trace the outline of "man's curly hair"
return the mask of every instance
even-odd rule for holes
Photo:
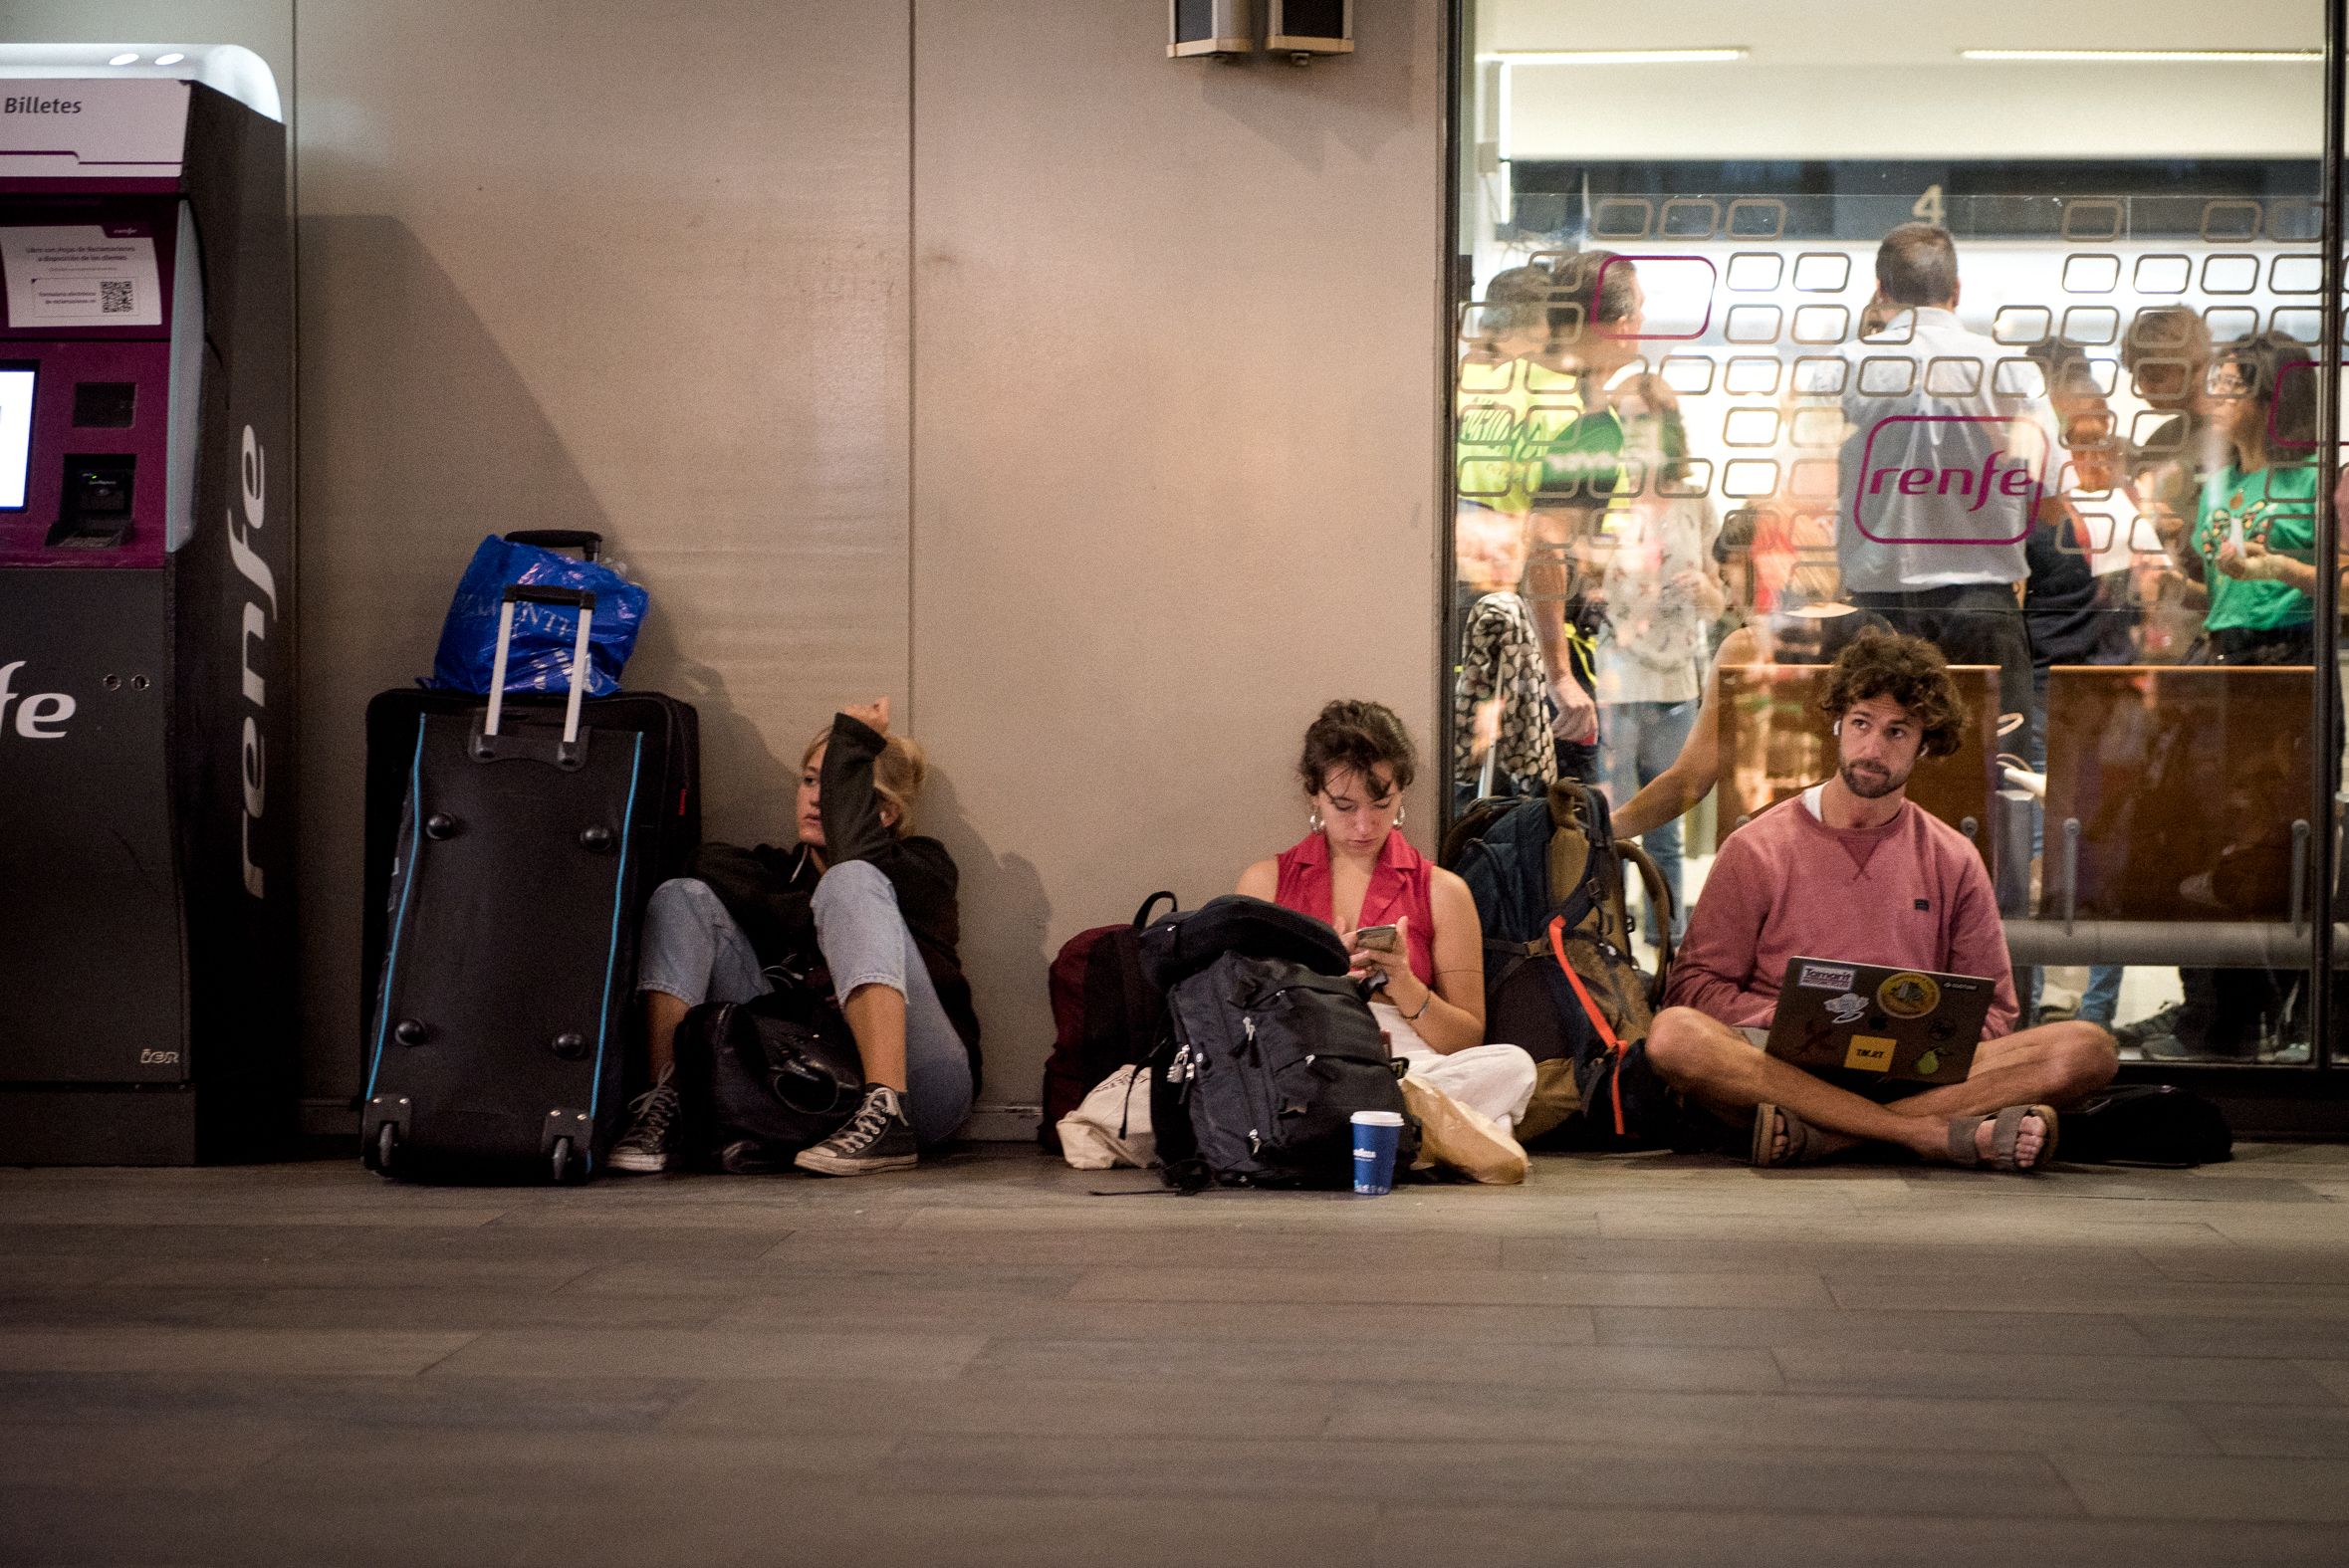
[[[1887,700],[1903,708],[1921,731],[1921,757],[1945,757],[1958,752],[1971,713],[1940,649],[1920,637],[1875,631],[1857,636],[1838,656],[1816,704],[1819,712],[1831,722],[1838,721],[1857,703],[1869,700]]]

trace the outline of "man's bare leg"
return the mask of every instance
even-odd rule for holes
[[[2110,1033],[2091,1023],[2068,1021],[2043,1025],[1980,1043],[1968,1079],[1896,1100],[1886,1107],[1896,1115],[1947,1121],[1987,1115],[2008,1106],[2043,1103],[2061,1111],[2111,1081],[2117,1068],[2117,1053]],[[2026,1166],[2036,1162],[2043,1132],[2035,1117],[2022,1122],[2016,1142],[2016,1159]],[[1829,1133],[1826,1152],[1833,1153],[1849,1146],[1849,1141]],[[1987,1157],[1992,1133],[1987,1127],[1978,1129],[1980,1152]]]
[[[1780,1105],[1826,1137],[1830,1154],[1869,1141],[1906,1147],[1928,1158],[1947,1160],[1950,1122],[2018,1104],[2069,1102],[2110,1080],[2115,1062],[2110,1037],[2092,1024],[2056,1023],[1983,1044],[1969,1080],[1920,1093],[1886,1107],[1851,1093],[1758,1050],[1741,1032],[1690,1008],[1671,1008],[1658,1016],[1647,1043],[1650,1061],[1672,1086],[1733,1118],[1764,1102]],[[2045,1131],[2034,1117],[2022,1122],[2015,1157],[2025,1167],[2035,1162]],[[1987,1123],[1977,1130],[1977,1157],[1989,1158],[1992,1130]]]

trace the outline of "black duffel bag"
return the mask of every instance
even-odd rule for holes
[[[2167,1084],[2123,1084],[2101,1090],[2059,1116],[2058,1158],[2071,1163],[2133,1165],[2179,1169],[2232,1160],[2232,1134],[2221,1110],[2189,1089]]]
[[[791,986],[748,1002],[705,1004],[690,1010],[676,1035],[676,1067],[680,1099],[680,1141],[689,1162],[744,1174],[788,1168],[796,1154],[827,1138],[850,1119],[862,1099],[864,1081],[860,1056],[843,1019],[828,1000]]]

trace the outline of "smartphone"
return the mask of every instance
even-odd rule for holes
[[[1399,929],[1394,923],[1360,928],[1354,935],[1354,946],[1363,951],[1391,952],[1395,949]]]
[[[2228,543],[2238,556],[2245,555],[2244,537],[2242,522],[2239,516],[2230,518]]]

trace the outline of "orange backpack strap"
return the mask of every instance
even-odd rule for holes
[[[1621,1101],[1621,1080],[1623,1045],[1601,1010],[1595,1004],[1580,978],[1565,956],[1562,940],[1563,915],[1553,917],[1548,928],[1551,950],[1559,967],[1566,977],[1580,1005],[1609,1053],[1618,1058],[1610,1082],[1616,1136],[1626,1136],[1626,1130]]]

